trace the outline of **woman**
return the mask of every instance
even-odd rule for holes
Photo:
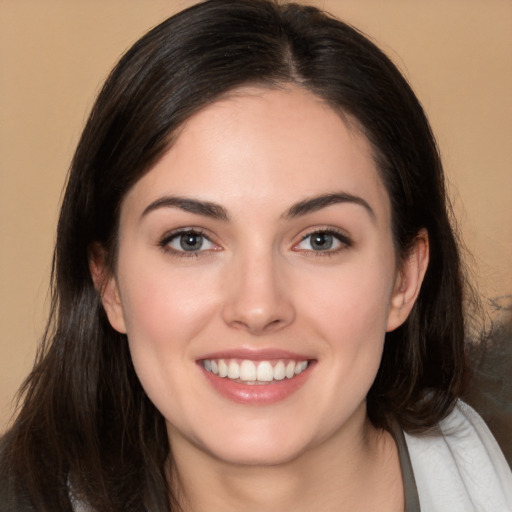
[[[359,32],[313,8],[255,0],[210,0],[168,19],[135,44],[115,68],[96,101],[75,155],[61,211],[54,264],[54,300],[50,322],[38,361],[24,388],[24,402],[14,425],[4,438],[1,459],[2,510],[184,510],[420,510],[504,510],[511,507],[512,477],[494,440],[475,412],[458,400],[464,371],[463,277],[445,195],[442,168],[430,128],[417,99],[393,64]]]

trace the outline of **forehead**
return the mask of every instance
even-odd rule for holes
[[[204,108],[194,115],[181,127],[171,147],[163,157],[132,189],[125,200],[133,206],[135,201],[150,202],[165,194],[196,197],[203,200],[220,203],[229,208],[267,207],[269,202],[285,207],[289,203],[315,195],[341,191],[363,197],[388,217],[389,202],[386,191],[379,176],[369,143],[355,123],[347,124],[340,114],[311,92],[291,85],[282,89],[251,87],[240,88]],[[144,209],[144,203],[137,206]]]

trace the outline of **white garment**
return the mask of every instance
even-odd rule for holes
[[[405,435],[416,482],[422,512],[512,512],[512,473],[497,443],[481,417],[468,405],[459,401],[450,415],[440,423],[437,431],[430,435]]]

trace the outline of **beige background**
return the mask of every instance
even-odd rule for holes
[[[12,413],[12,397],[31,366],[44,321],[54,231],[62,187],[75,144],[99,86],[121,53],[145,31],[174,12],[195,2],[179,0],[0,0],[0,428],[4,428]],[[508,0],[327,0],[311,2],[328,10],[372,35],[377,43],[392,57],[409,79],[425,107],[437,135],[464,237],[474,257],[474,278],[483,296],[490,298],[512,294],[512,2]]]

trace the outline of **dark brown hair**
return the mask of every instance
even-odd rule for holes
[[[372,145],[377,166],[391,199],[393,233],[397,256],[403,259],[421,228],[429,231],[430,263],[417,303],[405,324],[387,335],[381,367],[368,396],[368,416],[377,427],[387,428],[393,416],[406,431],[424,431],[446,416],[458,395],[464,367],[463,341],[462,282],[458,251],[449,216],[442,167],[429,124],[414,93],[392,62],[360,32],[312,7],[261,0],[210,0],[192,7],[163,22],[138,41],[117,64],[100,93],[85,128],[73,160],[59,220],[53,271],[53,297],[50,321],[33,370],[22,389],[23,403],[15,423],[2,440],[1,471],[7,510],[24,510],[71,511],[70,492],[97,511],[166,511],[179,509],[169,492],[165,470],[169,449],[164,420],[145,394],[135,374],[125,338],[110,327],[88,269],[88,251],[93,243],[101,243],[114,265],[119,209],[125,194],[171,146],[176,130],[195,112],[236,87],[249,84],[276,88],[293,82],[319,96],[342,115],[355,119]]]

